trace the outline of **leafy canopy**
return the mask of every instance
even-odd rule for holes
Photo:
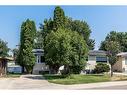
[[[45,48],[46,52],[46,59],[47,63],[52,64],[69,65],[80,65],[84,63],[85,61],[85,55],[86,55],[88,51],[86,42],[85,41],[81,35],[80,35],[76,32],[72,32],[71,30],[63,29],[59,29],[55,32],[51,32],[47,37],[46,35],[46,44]]]
[[[0,39],[0,57],[4,57],[8,56],[9,49],[7,45],[7,43]]]
[[[35,57],[32,52],[34,46],[34,42],[36,31],[36,29],[34,21],[32,21],[28,19],[26,21],[22,23],[21,28],[20,41],[20,45],[18,58],[18,62],[21,66],[25,67],[28,73],[32,72],[32,69],[35,63]]]

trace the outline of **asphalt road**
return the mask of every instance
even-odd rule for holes
[[[127,90],[127,85],[122,85],[124,86],[114,86],[104,87],[94,88],[90,88],[87,90]],[[82,90],[83,90],[83,89],[82,88]],[[85,90],[85,89],[84,88],[84,90]]]

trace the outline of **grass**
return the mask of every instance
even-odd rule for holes
[[[20,73],[17,73],[13,74],[8,74],[5,76],[3,77],[8,78],[18,78],[22,75]]]
[[[113,78],[112,76],[111,81],[126,81],[127,80],[127,76],[123,75],[113,75]]]
[[[67,76],[57,75],[44,75],[45,79],[47,79],[49,82],[59,84],[69,85],[72,84],[77,84],[90,83],[103,82],[110,81],[110,76],[108,75],[72,75],[68,77]]]

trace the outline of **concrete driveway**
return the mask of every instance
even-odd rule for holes
[[[127,89],[127,81],[123,81],[111,82],[93,83],[88,84],[84,84],[68,85],[62,85],[50,83],[41,76],[43,75],[23,75],[19,78],[0,78],[0,89],[16,89],[14,90],[19,89],[37,89],[35,90],[44,89],[56,89],[71,90],[79,90],[94,89],[112,89],[110,90],[115,89]]]
[[[59,89],[59,86],[56,86],[56,84],[52,84],[50,83],[41,76],[43,75],[24,75],[20,76],[20,78],[0,78],[0,89],[53,89],[51,88],[55,89]]]

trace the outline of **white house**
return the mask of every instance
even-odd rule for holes
[[[90,50],[88,55],[88,59],[86,67],[87,70],[93,70],[94,69],[96,64],[99,62],[101,62],[105,64],[108,64],[108,59],[106,55],[106,52],[105,51],[97,50]],[[36,61],[35,65],[33,69],[33,74],[38,74],[44,71],[49,71],[49,69],[47,65],[45,64],[44,55],[44,51],[41,49],[34,49],[33,52],[36,57]]]
[[[113,69],[114,71],[119,72],[127,72],[127,52],[120,52],[122,53],[118,53],[117,56],[117,61],[115,65],[114,63]]]
[[[33,51],[32,51],[36,58],[36,60],[35,64],[33,68],[33,74],[38,74],[43,72],[41,71],[49,71],[49,69],[47,65],[45,64],[44,55],[44,50],[40,49],[33,49]]]
[[[109,66],[108,59],[108,58],[106,54],[106,51],[98,50],[90,50],[88,54],[88,59],[86,67],[86,70],[90,70],[90,71],[94,70],[96,64],[102,62],[100,63],[108,64]]]

